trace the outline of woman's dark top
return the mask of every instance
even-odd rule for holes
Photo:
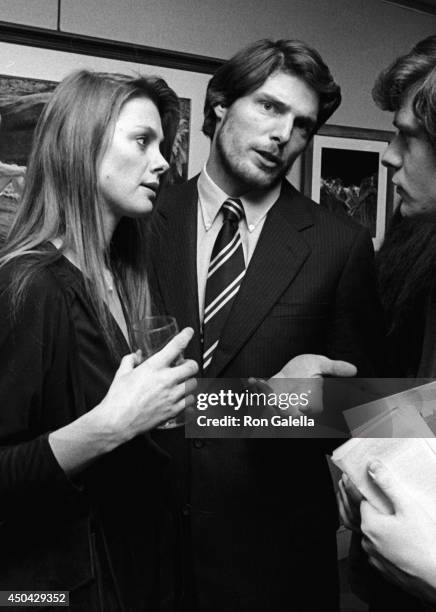
[[[165,588],[165,598],[171,600],[171,552],[162,546],[159,535],[159,525],[164,518],[168,518],[162,483],[167,458],[147,436],[141,436],[99,459],[72,481],[67,477],[55,459],[48,441],[48,433],[67,424],[97,405],[104,398],[120,361],[108,349],[94,311],[85,293],[82,273],[61,255],[54,261],[34,274],[26,290],[23,304],[15,315],[11,314],[10,291],[12,276],[22,262],[7,264],[0,272],[0,590],[70,590],[70,609],[83,611],[105,610],[159,610],[160,582]],[[121,355],[131,352],[119,328],[115,347]],[[166,524],[162,535],[170,539],[170,525]],[[51,256],[57,257],[53,247],[48,246]],[[162,565],[164,553],[168,568]]]

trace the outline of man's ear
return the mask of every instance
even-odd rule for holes
[[[224,117],[227,111],[227,107],[226,107],[222,104],[218,104],[214,106],[214,110],[217,120],[218,121],[222,120]]]

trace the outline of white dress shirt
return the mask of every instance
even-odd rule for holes
[[[223,222],[223,215],[220,209],[225,200],[229,197],[211,178],[204,167],[198,179],[198,189],[199,199],[197,225],[197,269],[198,291],[200,321],[203,322],[205,292],[209,264],[214,244]],[[245,216],[239,225],[246,266],[248,266],[256,246],[264,224],[267,213],[279,197],[281,186],[281,182],[272,188],[265,190],[256,190],[239,197],[244,207]]]

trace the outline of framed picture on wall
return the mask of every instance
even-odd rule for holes
[[[391,180],[392,171],[384,167],[381,162],[383,152],[393,136],[393,132],[327,125],[322,127],[312,140],[305,154],[304,163],[304,192],[315,201],[331,210],[346,214],[368,228],[371,234],[375,249],[379,248],[383,239],[386,225],[393,211],[393,196],[394,192]]]
[[[178,52],[36,28],[0,23],[0,212],[14,206],[18,200],[22,189],[27,161],[31,146],[33,132],[39,115],[57,83],[74,70],[83,68],[99,71],[162,76],[175,91],[180,98],[181,118],[173,149],[168,179],[172,182],[183,181],[200,171],[209,151],[209,141],[202,133],[203,107],[206,88],[211,75],[221,64],[222,60]]]
[[[14,77],[0,74],[0,207],[6,208],[18,201],[23,187],[25,172],[33,138],[33,133],[40,115],[58,82],[24,77]],[[181,182],[187,179],[188,171],[190,132],[190,118],[191,100],[187,98],[179,98],[180,106],[180,120],[172,151],[168,178],[170,183]]]

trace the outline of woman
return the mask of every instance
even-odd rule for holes
[[[163,552],[157,521],[167,515],[161,478],[166,458],[144,433],[191,404],[197,366],[192,360],[170,367],[193,335],[190,329],[183,330],[161,351],[143,363],[135,353],[130,324],[147,313],[147,290],[144,255],[144,217],[151,211],[161,176],[169,166],[160,151],[169,152],[177,121],[177,98],[162,80],[80,71],[66,78],[58,87],[38,122],[22,203],[0,255],[0,581],[0,590],[47,590],[70,591],[70,610],[159,610],[160,589],[170,599],[172,558],[167,554],[168,568],[159,567],[159,552]],[[160,530],[163,537],[170,538],[170,526]]]

